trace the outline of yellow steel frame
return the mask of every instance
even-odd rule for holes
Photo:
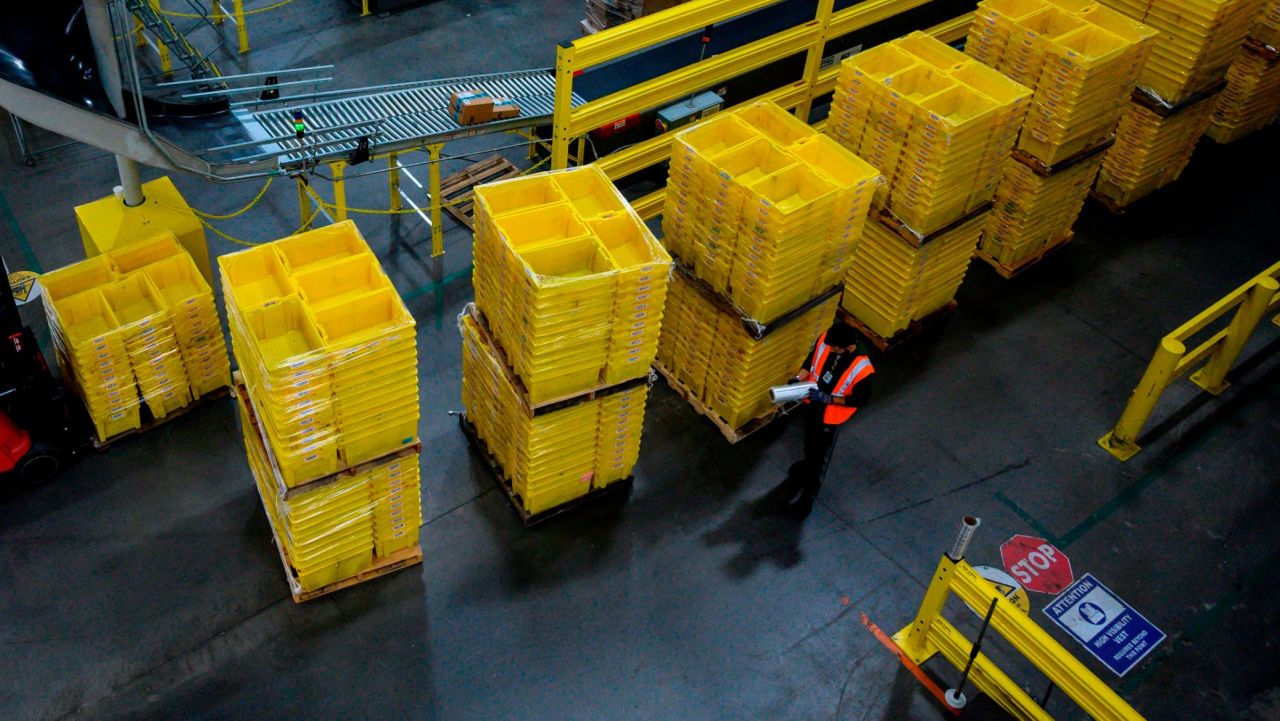
[[[1166,388],[1181,377],[1198,368],[1190,377],[1191,382],[1213,395],[1218,395],[1229,386],[1225,379],[1251,335],[1266,314],[1280,307],[1280,263],[1276,263],[1163,338],[1146,370],[1132,393],[1116,426],[1097,442],[1120,461],[1126,461],[1140,451],[1137,438]],[[1235,309],[1235,313],[1228,325],[1191,350],[1187,349],[1186,343],[1216,320]],[[1280,315],[1272,322],[1280,326]]]
[[[981,616],[995,603],[989,629],[1001,636],[1092,718],[1101,721],[1142,721],[1143,717],[1070,653],[963,560],[955,561],[944,555],[940,561],[914,620],[892,637],[906,655],[919,666],[938,653],[956,668],[965,667],[972,650],[972,642],[942,615],[946,601],[953,594]],[[989,656],[979,653],[967,678],[1015,718],[1027,721],[1052,721],[1052,717],[1017,683],[1001,670]]]
[[[769,100],[807,119],[814,99],[833,91],[840,68],[820,68],[826,42],[924,4],[930,0],[868,0],[835,13],[833,0],[819,0],[814,18],[794,27],[579,106],[572,107],[573,79],[576,73],[724,21],[775,4],[781,0],[696,0],[559,46],[557,50],[555,103],[551,149],[551,168],[568,168],[573,141],[579,142],[576,160],[582,163],[582,139],[589,131],[631,114],[648,110],[706,87],[710,87],[780,59],[803,52],[806,58],[802,79],[746,101]],[[671,135],[663,134],[595,161],[614,181],[669,159]],[[963,36],[972,17],[971,13],[926,30],[948,42]],[[660,214],[666,193],[664,188],[631,203],[646,220]]]
[[[216,26],[221,27],[225,18],[229,16],[232,17],[237,30],[238,50],[240,54],[245,54],[250,50],[244,5],[244,0],[233,0],[232,10],[228,12],[222,5],[222,0],[211,0],[211,20]]]

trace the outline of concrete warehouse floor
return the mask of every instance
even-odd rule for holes
[[[429,294],[409,301],[419,321],[425,516],[423,565],[298,607],[291,601],[248,470],[230,402],[220,402],[83,460],[52,484],[0,501],[0,697],[5,719],[341,718],[346,719],[938,719],[942,712],[858,621],[861,612],[891,632],[908,622],[963,513],[983,517],[969,560],[999,566],[998,545],[1015,533],[1047,535],[1069,554],[1077,574],[1092,572],[1171,636],[1140,668],[1118,681],[1056,628],[1049,632],[1152,719],[1280,719],[1280,527],[1274,522],[1280,449],[1280,332],[1262,327],[1226,395],[1210,399],[1184,381],[1169,391],[1140,456],[1121,465],[1094,444],[1118,416],[1159,337],[1275,260],[1280,213],[1268,163],[1280,156],[1280,133],[1274,129],[1226,148],[1204,143],[1181,181],[1117,218],[1090,204],[1070,245],[1012,283],[975,263],[947,326],[880,360],[878,395],[843,434],[817,508],[805,523],[751,516],[748,505],[777,483],[800,451],[799,427],[776,427],[734,447],[660,382],[652,396],[634,492],[524,530],[446,411],[460,408],[459,336],[451,320],[472,294],[467,279],[449,286],[439,326]],[[551,65],[555,40],[574,35],[582,3],[444,0],[388,18],[357,19],[344,2],[296,3],[250,20],[256,49],[244,69],[337,62],[340,85],[368,84]],[[82,148],[46,156],[34,170],[0,158],[0,247],[11,268],[53,268],[83,257],[71,207],[105,195],[115,183],[113,162],[98,151]],[[269,241],[298,226],[294,189],[278,182],[258,209],[218,226],[232,236]],[[195,207],[214,213],[239,208],[258,189],[173,178]],[[391,222],[373,216],[357,218],[404,291],[424,280],[406,257],[389,258]],[[1045,680],[995,640],[986,648],[1038,697]],[[351,183],[350,200],[357,207],[386,207],[384,176]],[[469,235],[448,220],[448,271],[467,268]],[[1058,693],[1048,704],[1057,719],[1083,716]],[[971,705],[971,719],[1002,718],[988,701]],[[23,310],[48,343],[38,303]],[[974,633],[974,616],[953,606],[948,614]],[[421,224],[406,219],[400,231],[422,243]],[[959,674],[934,661],[945,687]],[[213,254],[237,247],[210,234]]]

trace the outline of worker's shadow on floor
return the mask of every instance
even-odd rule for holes
[[[731,577],[742,578],[750,576],[766,561],[782,569],[789,569],[799,564],[804,556],[799,546],[805,521],[793,503],[775,488],[763,496],[740,504],[731,516],[718,527],[703,534],[704,545],[711,548],[723,545],[739,544],[738,552],[724,564],[724,569]]]

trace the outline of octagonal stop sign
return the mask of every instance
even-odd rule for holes
[[[1015,535],[999,547],[1004,568],[1028,590],[1056,595],[1075,580],[1069,558],[1045,539],[1022,535]]]

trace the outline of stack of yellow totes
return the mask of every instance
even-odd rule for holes
[[[657,350],[672,260],[601,170],[589,166],[482,185],[477,188],[473,281],[477,300],[459,321],[464,340],[463,400],[470,426],[497,465],[496,471],[526,519],[629,476],[637,454],[650,366]]]
[[[847,58],[842,64],[827,131],[838,142],[881,170],[887,181],[886,208],[920,238],[943,228],[990,202],[1004,162],[1020,129],[1032,91],[924,33],[914,33]]]
[[[1219,94],[1213,94],[1177,108],[1168,115],[1136,102],[1131,103],[1118,124],[1116,144],[1106,153],[1095,187],[1095,192],[1114,207],[1123,207],[1176,180],[1188,163],[1200,137],[1208,128]]]
[[[347,221],[219,258],[233,348],[243,381],[246,446],[264,502],[288,567],[296,601],[304,594],[416,554],[421,511],[417,483],[417,431],[419,416],[415,323],[354,224]]]
[[[753,420],[769,415],[773,410],[768,393],[769,387],[784,383],[797,372],[815,340],[831,323],[839,300],[834,295],[758,339],[748,333],[738,317],[722,310],[710,292],[681,273],[675,273],[658,358],[664,373],[700,410],[712,417],[730,441],[738,440],[737,431]]]
[[[540,174],[483,186],[477,192],[474,277],[476,303],[533,405],[647,375],[657,344],[671,260],[600,169],[586,167],[567,171]]]
[[[1264,45],[1268,45],[1272,48],[1280,48],[1280,0],[1266,0],[1261,10],[1256,17],[1249,33],[1250,38]]]
[[[1280,56],[1275,48],[1252,38],[1242,49],[1227,74],[1227,85],[1215,107],[1206,134],[1217,143],[1228,143],[1273,124],[1280,113]]]
[[[664,243],[677,259],[749,317],[766,324],[839,284],[852,248],[859,237],[880,180],[878,171],[773,103],[760,102],[727,112],[675,135],[663,219]]]
[[[169,232],[40,276],[44,303],[64,380],[83,399],[100,443],[163,418],[199,399],[230,384],[229,362],[211,288],[187,252]],[[144,404],[150,416],[149,422],[141,412]]]
[[[1014,155],[1007,161],[1005,173],[997,189],[994,207],[982,232],[981,255],[1001,271],[1010,275],[1071,238],[1073,227],[1103,161],[1103,146],[1069,163],[1053,168],[1047,174],[1035,161],[1027,162],[1024,156]]]
[[[1102,0],[1105,4],[1159,32],[1154,48],[1139,78],[1138,86],[1167,106],[1175,106],[1212,87],[1221,80],[1237,53],[1261,7],[1259,0]]]
[[[1157,32],[1095,2],[1080,0],[985,0],[979,4],[966,45],[967,53],[1034,91],[1017,147],[1047,165],[1056,164],[1109,140],[1153,46]]]

